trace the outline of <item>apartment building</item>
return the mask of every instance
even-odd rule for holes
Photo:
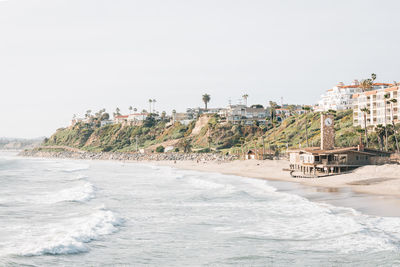
[[[353,97],[352,99],[353,94],[358,94],[363,92],[363,91],[358,80],[354,80],[351,85],[346,85],[341,82],[337,85],[330,89],[326,91],[326,93],[322,95],[320,101],[318,102],[318,106],[317,111],[340,110],[345,110],[353,108]],[[374,83],[371,89],[376,90],[387,88],[391,86],[391,84],[385,83]]]
[[[384,125],[391,124],[393,121],[398,122],[399,114],[398,103],[394,103],[389,100],[395,99],[399,102],[399,86],[391,86],[393,87],[382,88],[378,90],[373,90],[360,93],[354,94],[352,98],[353,100],[353,126],[360,126],[364,129],[364,113],[361,109],[367,108],[370,112],[365,112],[366,118],[366,126],[375,126],[380,124]],[[384,98],[386,94],[387,98]]]
[[[352,109],[352,96],[353,94],[362,92],[362,90],[359,86],[359,81],[355,79],[351,85],[346,85],[341,82],[337,85],[332,88],[327,90],[325,94],[321,95],[321,99],[318,103],[318,107],[317,111],[340,110]]]

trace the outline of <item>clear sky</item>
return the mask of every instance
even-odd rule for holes
[[[208,92],[211,96],[210,107],[226,106],[230,98],[234,104],[245,92],[249,95],[249,104],[266,104],[270,99],[279,102],[282,96],[285,103],[313,104],[317,102],[321,93],[341,81],[349,83],[354,79],[366,78],[373,72],[377,73],[379,82],[400,80],[400,12],[400,1],[376,0],[302,0],[257,1],[253,0],[179,0],[8,0],[0,2],[0,136],[17,137],[48,136],[58,128],[68,125],[74,113],[81,115],[88,109],[95,111],[104,108],[112,112],[118,106],[125,114],[132,105],[140,110],[148,108],[148,98],[157,99],[156,110],[171,112],[172,108],[182,112],[188,107],[202,106],[201,95]]]

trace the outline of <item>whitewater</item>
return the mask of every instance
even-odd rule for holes
[[[368,215],[352,208],[336,206],[319,201],[311,201],[304,197],[275,187],[271,182],[243,177],[183,170],[146,164],[103,161],[87,161],[52,159],[23,158],[9,152],[0,152],[0,266],[224,266],[393,266],[400,265],[400,218]]]

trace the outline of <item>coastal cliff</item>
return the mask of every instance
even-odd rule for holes
[[[149,153],[158,152],[201,152],[205,153],[214,152],[226,154],[242,153],[247,150],[255,148],[259,149],[263,147],[274,153],[284,152],[288,148],[293,147],[320,146],[320,113],[308,112],[308,113],[287,118],[281,123],[267,121],[266,125],[260,125],[256,123],[250,125],[234,124],[222,121],[217,115],[204,115],[186,125],[178,122],[156,121],[149,119],[139,126],[130,126],[119,123],[102,126],[80,122],[70,127],[58,129],[52,136],[43,142],[42,147],[65,146],[91,152],[141,152]],[[353,118],[351,110],[336,112],[335,117],[335,127],[336,133],[335,146],[340,147],[354,146],[359,144],[361,132],[353,126]],[[374,148],[379,148],[379,137],[374,133],[370,133],[370,145]]]

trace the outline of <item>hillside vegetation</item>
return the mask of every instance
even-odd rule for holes
[[[141,126],[124,126],[120,124],[107,125],[102,127],[79,123],[72,127],[58,129],[50,138],[46,139],[43,145],[48,146],[66,146],[89,151],[109,151],[132,152],[144,148],[151,152],[156,151],[157,146],[173,146],[175,151],[187,152],[191,150],[201,152],[215,151],[230,152],[256,147],[265,147],[274,151],[281,151],[290,148],[306,147],[308,138],[308,146],[320,146],[320,113],[309,113],[297,116],[289,117],[280,124],[273,124],[269,121],[267,126],[247,125],[234,125],[230,123],[220,123],[218,116],[203,116],[197,122],[193,122],[188,125],[184,125],[178,122],[167,126],[167,122],[146,122]],[[361,132],[352,126],[352,110],[337,112],[335,115],[336,147],[353,146],[359,144]],[[379,148],[379,138],[374,133],[370,135],[372,147]]]

